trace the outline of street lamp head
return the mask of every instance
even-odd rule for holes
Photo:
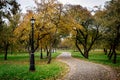
[[[30,20],[32,25],[33,24],[35,23],[35,20],[33,16]]]

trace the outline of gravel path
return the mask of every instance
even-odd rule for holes
[[[67,64],[70,68],[69,73],[63,78],[61,79],[64,80],[116,80],[116,77],[114,71],[110,68],[100,64],[96,64],[94,63],[81,60],[73,58],[69,52],[63,52],[62,54],[57,57],[57,59]]]

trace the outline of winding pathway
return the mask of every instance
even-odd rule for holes
[[[63,78],[61,79],[64,80],[116,80],[115,72],[110,68],[103,65],[94,63],[81,60],[73,58],[69,52],[63,52],[62,54],[57,57],[57,59],[67,64],[70,68],[69,73]]]

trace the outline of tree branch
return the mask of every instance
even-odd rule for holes
[[[76,38],[75,44],[81,54],[84,56],[84,55],[82,51],[79,47],[77,41],[77,40]]]

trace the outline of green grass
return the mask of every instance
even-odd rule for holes
[[[91,51],[89,54],[89,59],[85,59],[81,54],[80,52],[73,52],[72,50],[72,55],[73,57],[85,60],[93,62],[102,64],[111,66],[112,67],[120,67],[120,55],[117,56],[117,63],[115,64],[112,63],[112,60],[108,60],[107,54],[106,56],[102,51]]]
[[[27,69],[29,69],[29,66],[28,65],[20,64],[4,64],[0,65],[0,80],[41,80],[53,78],[57,78],[59,74],[60,75],[61,74],[64,68],[61,66],[63,64],[56,62],[51,63],[50,65],[44,64],[46,65],[38,65],[36,66],[36,70],[35,72],[31,72]]]
[[[29,69],[29,54],[18,54],[10,55],[9,53],[8,58],[8,60],[6,61],[3,60],[3,55],[0,55],[0,80],[53,80],[57,78],[59,78],[64,75],[65,71],[66,67],[67,68],[65,64],[57,61],[55,59],[60,53],[58,52],[56,53],[51,54],[53,55],[53,59],[51,63],[52,64],[47,64],[47,60],[46,58],[42,59],[39,58],[39,53],[35,53],[35,63],[36,71],[34,72],[30,72]],[[44,54],[44,58],[45,56],[47,54]]]

